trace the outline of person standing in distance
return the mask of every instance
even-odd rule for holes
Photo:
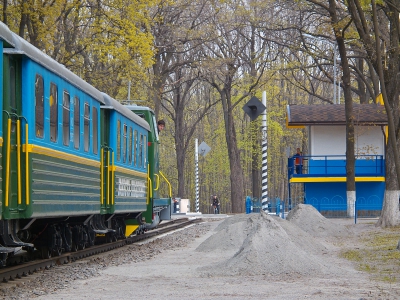
[[[302,174],[303,160],[302,153],[299,148],[296,149],[296,153],[293,157],[295,161],[294,162],[295,166],[296,174]]]
[[[214,194],[211,198],[211,202],[212,200],[211,206],[212,206],[214,210],[214,214],[219,214],[220,212],[220,205],[219,200],[217,196],[217,195]]]

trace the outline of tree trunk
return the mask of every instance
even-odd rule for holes
[[[156,118],[159,118],[159,114],[161,103],[162,88],[164,83],[164,80],[162,74],[163,71],[161,65],[162,65],[162,61],[161,60],[156,58],[156,62],[153,66],[153,76],[154,76],[152,84],[151,96],[153,99],[154,106],[154,110]]]
[[[177,159],[178,184],[178,197],[183,197],[187,195],[185,189],[185,162],[187,149],[187,145],[185,142],[185,135],[186,133],[184,129],[184,102],[181,98],[180,90],[181,89],[177,88],[174,95],[175,99],[175,144]]]
[[[356,192],[355,185],[355,173],[354,138],[354,125],[353,108],[352,103],[350,70],[348,62],[345,44],[343,36],[345,30],[338,25],[339,20],[338,19],[335,0],[329,0],[329,11],[332,24],[339,50],[343,72],[343,78],[342,76],[345,102],[346,132],[346,185],[347,205],[347,215],[353,218],[355,211]]]
[[[8,0],[3,0],[3,22],[7,25],[8,25],[7,14],[7,10]]]
[[[382,19],[378,20],[378,12],[376,5],[374,0],[371,1],[373,24],[366,18],[363,8],[358,0],[349,0],[347,5],[353,21],[367,54],[367,63],[372,65],[378,76],[388,121],[388,142],[386,152],[386,187],[383,207],[380,218],[376,225],[381,227],[391,226],[399,223],[398,213],[399,207],[398,199],[400,174],[400,160],[398,151],[399,99],[399,85],[400,85],[398,73],[400,60],[399,41],[399,21],[397,8],[383,1],[380,5],[380,10],[384,10],[384,14],[379,14]],[[390,44],[384,56],[381,55],[381,43],[380,24],[387,22],[385,29],[389,25],[389,30]],[[382,59],[389,60],[384,70],[382,65]],[[370,34],[374,31],[374,35]]]
[[[386,163],[386,188],[384,198],[383,205],[380,217],[376,225],[383,227],[390,227],[398,225],[400,220],[399,203],[399,193],[395,165]],[[393,161],[394,154],[392,148],[390,139],[386,148],[386,161]]]
[[[366,95],[366,89],[365,84],[360,75],[357,75],[358,94],[359,95],[360,103],[361,104],[367,104],[368,102]],[[361,58],[357,58],[357,66],[361,74],[362,73],[363,75],[364,71],[364,60]]]
[[[231,98],[229,87],[231,85],[227,84],[221,93],[221,98],[223,106],[224,112],[224,116],[226,135],[226,139],[230,164],[230,171],[231,193],[232,213],[242,213],[244,210],[244,177],[240,157],[240,153],[237,144],[236,132],[234,123],[232,107]]]

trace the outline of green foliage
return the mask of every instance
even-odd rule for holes
[[[20,4],[9,4],[7,8],[8,24],[11,30],[18,31],[22,23],[24,30],[23,37],[52,57],[101,90],[117,98],[126,99],[128,82],[132,83],[132,97],[139,98],[146,96],[146,90],[142,88],[147,78],[147,70],[152,65],[154,52],[152,35],[149,30],[150,25],[149,8],[155,3],[151,0],[135,1],[118,0],[97,2],[97,6],[87,1],[73,0],[35,1],[24,1]]]

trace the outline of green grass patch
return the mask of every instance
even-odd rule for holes
[[[360,237],[361,245],[355,250],[347,250],[342,252],[341,256],[349,260],[357,263],[357,268],[362,271],[372,274],[375,279],[378,280],[393,283],[400,282],[400,252],[397,248],[400,238],[400,227],[394,227],[371,232]]]
[[[359,250],[348,250],[343,252],[342,253],[341,251],[340,256],[348,260],[352,261],[361,262],[362,260],[362,255]]]

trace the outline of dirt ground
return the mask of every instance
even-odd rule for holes
[[[367,270],[360,268],[360,260],[343,259],[343,253],[354,253],[366,247],[369,235],[382,234],[382,230],[374,226],[375,220],[358,220],[356,225],[352,219],[326,219],[305,205],[295,212],[286,220],[265,214],[238,215],[196,226],[209,226],[209,230],[206,234],[199,236],[195,234],[191,242],[183,247],[175,247],[159,253],[149,260],[109,267],[102,270],[99,275],[88,279],[75,281],[73,286],[37,297],[44,300],[51,299],[162,299],[334,299],[400,299],[400,284],[397,277],[392,280],[382,280]]]

